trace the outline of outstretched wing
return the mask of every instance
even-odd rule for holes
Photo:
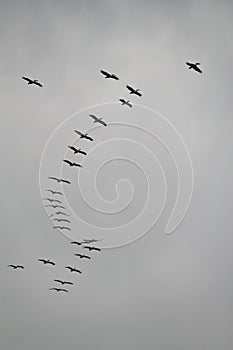
[[[194,67],[194,68],[197,72],[202,73],[202,71],[199,67],[195,66]]]
[[[47,178],[52,179],[58,181],[59,181],[59,179],[55,177],[51,177],[51,176]]]
[[[21,78],[25,80],[28,82],[32,83],[33,82],[30,78],[24,77]]]
[[[131,92],[135,93],[135,91],[131,86],[127,85],[126,88]]]
[[[99,121],[99,120],[95,115],[91,114],[89,116],[95,121]]]
[[[76,152],[78,150],[76,148],[72,146],[68,146],[68,149],[69,147],[72,151]]]
[[[112,75],[107,72],[103,70],[100,70],[101,73],[107,78],[112,77],[110,76]]]
[[[74,164],[70,161],[65,159],[62,161],[64,162],[70,165],[70,166]]]
[[[65,183],[71,184],[71,182],[67,180],[62,180],[64,179],[60,180]]]
[[[34,85],[35,84],[40,87],[44,87],[43,86],[40,82],[36,81],[34,81]]]
[[[81,132],[77,130],[74,130],[74,132],[78,134],[79,136],[83,136],[85,135]]]

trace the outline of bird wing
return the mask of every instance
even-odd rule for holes
[[[67,147],[74,151],[78,151],[77,150],[76,148],[72,146],[69,146]]]
[[[59,179],[55,177],[49,177],[47,178],[52,179],[58,181],[59,181]]]
[[[66,163],[70,165],[74,164],[70,161],[65,159],[65,160],[62,161]]]
[[[202,73],[202,71],[199,67],[195,66],[195,68],[194,68],[197,72]]]
[[[82,136],[85,135],[81,132],[77,130],[74,130],[78,135]]]
[[[56,279],[53,280],[60,283],[63,283],[63,281]]]
[[[70,181],[66,180],[62,180],[64,179],[60,180],[65,183],[71,184]]]
[[[43,86],[40,82],[34,81],[34,84],[38,85],[39,87],[43,87]]]
[[[134,90],[131,86],[127,85],[126,88],[130,91],[135,93],[135,88]]]
[[[99,121],[99,120],[95,115],[91,114],[89,116],[95,121]]]
[[[112,75],[107,72],[103,70],[100,70],[100,71],[104,76],[109,77]]]
[[[30,78],[24,77],[21,78],[25,80],[28,82],[33,82]]]

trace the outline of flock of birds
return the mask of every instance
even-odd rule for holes
[[[66,230],[71,231],[71,228],[67,225],[72,222],[68,219],[70,215],[65,212],[65,207],[62,202],[57,196],[62,196],[63,192],[52,189],[47,189],[45,190],[54,196],[53,198],[49,197],[42,198],[42,200],[47,201],[51,204],[45,204],[45,207],[56,209],[59,209],[48,216],[52,222],[56,222],[59,224],[53,226],[54,229]],[[93,238],[91,239],[85,239],[81,241],[71,241],[70,243],[88,251],[102,251],[99,247],[94,246],[89,244],[103,240]],[[126,85],[130,95],[135,95],[139,97],[143,97],[140,89],[136,89],[129,85]],[[93,123],[98,123],[106,127],[107,123],[103,119],[93,114],[89,114],[91,119],[92,117]],[[119,80],[119,77],[115,74],[102,70],[99,72],[104,75],[106,80],[107,79]],[[72,145],[67,146],[75,155],[79,154],[84,156],[88,154],[80,148],[77,148]],[[185,62],[189,69],[192,69],[201,74],[202,70],[198,67],[201,63],[195,63]],[[58,183],[72,184],[69,180],[60,178],[54,176],[50,176],[47,178]],[[94,139],[86,133],[76,130],[73,131],[80,136],[80,139],[85,139],[89,141],[94,141]],[[29,85],[36,85],[40,87],[44,86],[36,79],[31,79],[23,76],[22,79],[26,80]],[[63,162],[71,167],[77,167],[82,168],[82,164],[67,159],[63,159]],[[73,281],[69,281],[58,279],[54,279],[54,282],[58,283],[63,286],[66,285],[74,285]],[[70,266],[69,265],[64,267],[72,273],[82,273],[82,271],[76,267]],[[54,266],[57,264],[49,259],[39,259],[37,260],[45,265],[50,265]],[[79,251],[80,252],[73,254],[81,259],[86,259],[90,261],[91,257]],[[65,288],[51,287],[49,290],[68,293],[70,291]],[[123,98],[118,99],[122,104],[132,108],[132,104],[130,101]],[[13,269],[13,270],[24,269],[23,265],[10,264],[7,266]]]

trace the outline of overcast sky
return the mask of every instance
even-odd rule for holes
[[[33,1],[0,1],[0,90],[2,183],[0,270],[2,284],[0,294],[1,310],[0,339],[1,349],[8,350],[70,349],[101,350],[110,349],[145,350],[231,350],[233,345],[232,330],[233,321],[232,242],[232,77],[233,46],[232,41],[232,1],[118,1]],[[102,248],[128,243],[147,231],[144,226],[158,221],[142,238],[122,247],[90,253],[91,261],[84,261],[72,255],[81,248],[72,247],[68,239],[53,228],[48,216],[53,210],[44,210],[41,195],[48,195],[46,188],[62,189],[46,177],[60,175],[63,157],[82,162],[84,166],[80,171],[63,166],[61,175],[72,180],[72,186],[63,187],[72,221],[70,238],[103,237]],[[185,188],[184,203],[191,184],[190,169],[185,151],[179,148],[175,129],[180,133],[190,153],[194,174],[194,188],[192,200],[186,216],[177,229],[170,235],[165,235],[165,228],[175,203],[178,180],[174,160],[179,164],[179,173],[184,175],[181,185]],[[54,278],[72,280],[75,284],[66,295],[47,290],[55,286]],[[160,141],[134,126],[127,126],[122,123],[139,125],[172,145],[171,149],[182,161],[172,158]],[[95,139],[95,143],[78,141],[72,129],[87,130]],[[89,151],[88,157],[75,156],[65,148],[69,142]],[[89,112],[103,117],[110,126],[93,128]],[[200,62],[203,75],[187,69],[185,61]],[[100,75],[101,68],[120,76],[120,81],[109,81]],[[143,94],[142,98],[128,95],[125,84],[140,88]],[[28,86],[21,76],[39,79],[45,87]],[[73,275],[64,269],[67,264],[77,266],[83,271],[82,275]],[[38,262],[38,258],[49,258],[57,262],[55,267],[43,266]],[[131,109],[116,103],[121,97],[130,99],[134,105]],[[12,271],[6,266],[11,263],[24,264],[25,271]],[[159,115],[135,104],[155,110],[167,119],[162,124]],[[174,133],[169,134],[169,121],[174,127]],[[95,173],[97,189],[102,199],[95,192]],[[116,140],[119,136],[128,140]],[[39,187],[39,169],[41,174]]]

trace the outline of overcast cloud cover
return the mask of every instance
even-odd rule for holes
[[[2,197],[1,208],[1,238],[0,265],[1,283],[0,298],[1,304],[0,345],[3,350],[75,349],[182,350],[231,350],[233,345],[232,331],[233,321],[232,242],[232,77],[233,48],[232,39],[232,1],[226,1],[93,1],[33,1],[0,1],[0,16],[1,176]],[[94,255],[91,263],[71,257],[74,251],[66,238],[53,230],[41,202],[39,184],[39,167],[42,151],[53,130],[70,115],[82,109],[96,104],[115,101],[120,97],[127,97],[125,83],[141,88],[144,100],[131,99],[160,112],[176,127],[187,144],[193,163],[195,180],[193,197],[189,211],[179,228],[170,236],[164,235],[164,227],[168,219],[174,197],[172,192],[162,218],[153,229],[141,239],[122,248],[105,250]],[[54,278],[68,278],[64,268],[67,263],[80,266],[84,272],[81,276],[71,276],[76,283],[66,296],[48,291]],[[140,171],[136,175],[129,164],[119,163],[119,169],[127,171],[141,187],[135,193],[144,201],[144,185]],[[100,68],[117,73],[122,79],[118,82],[105,81],[99,72]],[[45,88],[30,87],[21,79],[23,75],[40,79]],[[203,75],[189,71],[185,65],[186,60],[202,63]],[[99,180],[100,191],[111,199],[113,183]],[[56,270],[42,266],[36,260],[42,257],[49,257],[57,262]],[[21,263],[25,265],[25,271],[12,271],[5,266],[10,263]],[[107,177],[116,175],[114,166],[106,169]],[[137,199],[134,207],[130,209],[130,216],[140,209]],[[88,216],[87,208],[82,214]],[[121,224],[128,218],[123,216]]]

